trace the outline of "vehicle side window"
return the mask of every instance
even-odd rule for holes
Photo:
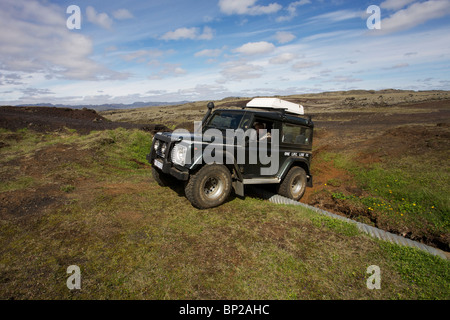
[[[284,123],[282,126],[282,140],[281,138],[282,143],[297,144],[302,145],[306,145],[310,144],[311,140],[311,129],[302,126],[289,124]]]
[[[270,144],[272,138],[271,136],[271,132],[274,127],[274,122],[262,119],[256,118],[255,117],[252,127],[256,132],[256,136],[259,141],[267,139],[267,140]]]

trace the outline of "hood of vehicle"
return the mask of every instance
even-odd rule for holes
[[[162,137],[160,136],[165,137],[161,140],[170,141],[179,141],[179,142],[183,141],[183,142],[188,144],[196,142],[198,143],[201,142],[206,143],[210,142],[214,139],[214,135],[203,134],[199,133],[192,133],[184,132],[186,133],[178,132],[173,133],[171,132],[164,132],[162,133],[158,133],[155,137],[155,138]],[[225,138],[225,132],[222,132],[222,133]]]

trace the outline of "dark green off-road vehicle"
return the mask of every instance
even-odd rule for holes
[[[279,194],[298,201],[303,195],[307,186],[312,187],[312,176],[310,170],[313,130],[314,125],[310,117],[303,117],[303,106],[274,98],[254,98],[243,109],[218,109],[213,111],[214,103],[208,103],[208,111],[202,122],[197,122],[195,132],[180,131],[160,133],[155,134],[150,152],[147,158],[152,167],[153,178],[162,186],[183,182],[186,196],[193,206],[202,209],[218,206],[228,198],[232,189],[238,196],[244,196],[244,186],[252,184],[275,184]]]

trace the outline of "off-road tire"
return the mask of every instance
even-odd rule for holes
[[[307,182],[307,178],[306,173],[304,169],[300,167],[294,166],[289,171],[279,186],[277,192],[278,194],[297,201],[301,199],[306,189]]]
[[[230,171],[224,165],[214,164],[204,166],[199,170],[190,176],[190,178],[185,187],[185,194],[187,198],[193,206],[199,209],[205,209],[215,207],[221,205],[229,196],[232,187],[232,183]]]
[[[152,175],[154,179],[158,184],[160,186],[164,187],[172,185],[175,181],[176,180],[169,175],[164,173],[158,169],[157,169],[154,167],[152,167]]]

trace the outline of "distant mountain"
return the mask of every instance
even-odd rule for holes
[[[178,102],[135,102],[131,104],[124,104],[120,103],[116,104],[87,105],[69,105],[46,103],[16,105],[21,107],[32,106],[55,107],[61,108],[65,108],[82,109],[82,108],[93,109],[97,111],[101,111],[119,109],[131,109],[136,108],[156,106],[170,105],[185,104],[191,101],[180,101]]]

